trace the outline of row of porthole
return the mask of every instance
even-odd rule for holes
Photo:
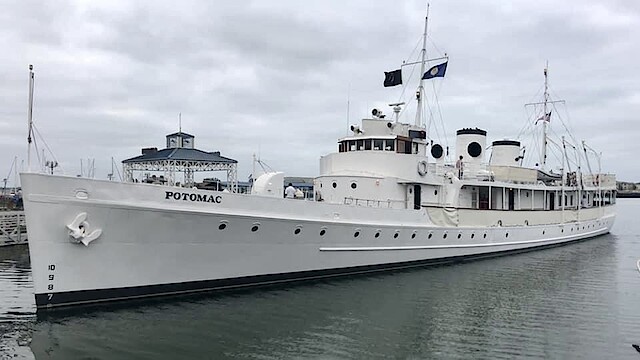
[[[225,230],[228,225],[224,222],[219,225],[219,230]],[[252,232],[256,232],[260,229],[258,225],[253,225],[251,229]],[[301,228],[297,227],[294,231],[295,236],[301,234]],[[326,229],[321,229],[320,236],[324,236],[326,233]],[[358,237],[361,231],[357,230],[354,233],[354,237]],[[376,238],[380,237],[381,232],[377,231],[374,236]],[[398,238],[400,233],[396,231],[393,237]],[[428,239],[432,239],[433,233],[428,233]],[[596,227],[595,223],[587,226],[587,228]],[[446,231],[443,235],[443,239],[447,239],[447,234]],[[415,231],[411,236],[413,240],[416,236]],[[456,238],[461,239],[462,235],[460,232]],[[475,233],[472,233],[470,237],[473,239],[475,237]],[[573,232],[575,228],[571,227],[569,231]],[[485,232],[482,238],[486,238],[487,234]],[[505,237],[509,236],[509,232],[505,233]],[[543,229],[542,233],[543,235],[547,232]],[[585,230],[585,226],[582,226],[582,230]],[[578,226],[575,230],[580,230]],[[562,234],[565,229],[561,229]],[[600,225],[600,223],[597,224]]]

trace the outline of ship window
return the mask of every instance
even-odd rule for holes
[[[354,181],[352,184],[351,182],[351,187],[352,189],[356,189],[357,187],[357,185]]]
[[[385,141],[385,150],[388,151],[395,151],[394,139],[388,139],[386,140]]]
[[[431,239],[433,235],[434,234],[430,233],[428,235],[428,239]]]
[[[301,230],[300,228],[296,228],[294,231],[294,234],[298,235],[299,233],[300,235]]]
[[[223,223],[219,225],[219,230],[223,230],[225,229],[227,225],[224,223]]]
[[[358,237],[360,233],[361,232],[357,231],[354,233],[354,237]]]
[[[380,236],[380,232],[379,231],[375,233],[374,237],[377,238]]]
[[[399,234],[397,231],[394,235],[394,238],[398,238]]]
[[[472,240],[473,239],[475,235],[473,232],[471,235]]]
[[[321,235],[319,236],[324,236],[326,232],[326,230],[324,229],[322,229],[319,234]]]
[[[485,232],[483,235],[483,238],[486,238],[487,236],[487,235]]]
[[[259,227],[260,226],[254,225],[251,229],[252,232],[254,232],[258,231]]]
[[[372,140],[368,139],[367,139],[365,140],[364,141],[364,149],[367,150],[372,150]]]
[[[411,237],[413,240],[416,236],[416,233],[415,232],[411,234],[413,235]]]
[[[339,152],[345,152],[346,150],[346,146],[345,142],[340,142],[339,145]]]
[[[347,143],[349,144],[348,151],[356,151],[356,142],[355,140],[351,140]]]
[[[446,231],[443,235],[443,239],[446,239],[447,238],[447,234]]]
[[[481,152],[482,152],[482,148],[480,144],[476,142],[472,142],[468,145],[467,150],[469,155],[474,158],[480,156]]]
[[[357,150],[359,151],[364,150],[364,141],[362,140],[357,140]]]
[[[373,140],[373,150],[383,150],[384,142],[383,140],[377,139],[375,140]]]
[[[337,187],[337,183],[335,182],[333,182],[332,185],[333,188],[336,188]]]
[[[460,232],[457,237],[459,240],[462,236],[462,235]]]

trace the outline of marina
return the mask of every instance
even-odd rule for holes
[[[0,44],[6,51],[0,70],[0,172],[0,360],[75,359],[637,359],[640,353],[640,183],[634,155],[640,152],[637,121],[639,73],[633,71],[640,48],[634,30],[640,26],[640,8],[627,2],[508,3],[446,2],[319,2],[183,3],[71,2],[8,4],[3,9]]]

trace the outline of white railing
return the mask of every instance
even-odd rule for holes
[[[27,242],[27,232],[24,211],[0,211],[0,246],[19,244],[23,244]]]
[[[386,208],[404,208],[406,203],[405,201],[401,200],[393,200],[389,199],[385,200],[363,199],[356,198],[350,197],[345,197],[343,203],[346,205],[351,205],[367,207]]]

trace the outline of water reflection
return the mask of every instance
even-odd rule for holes
[[[27,245],[15,245],[6,247],[0,247],[0,352],[1,358],[24,359],[34,358],[28,346],[31,339],[31,335],[35,319],[35,305],[33,297],[33,285],[30,268]]]

